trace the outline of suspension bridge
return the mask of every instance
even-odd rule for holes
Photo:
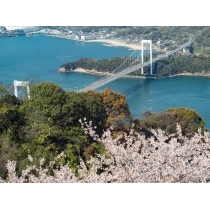
[[[140,69],[141,69],[141,73],[143,76],[144,72],[143,68],[149,65],[150,65],[150,75],[153,75],[152,67],[153,65],[152,64],[164,58],[166,58],[189,46],[193,43],[195,39],[193,35],[189,35],[189,40],[185,43],[181,45],[180,45],[175,49],[167,52],[161,55],[158,55],[156,58],[152,58],[152,44],[151,40],[143,40],[142,45],[142,54],[138,51],[134,51],[121,65],[112,72],[112,74],[108,75],[93,83],[85,86],[78,87],[76,90],[78,92],[83,92],[91,90],[94,90],[111,82],[127,75],[131,73]],[[149,43],[150,45],[150,57],[149,61],[144,62],[144,43]]]
[[[186,43],[179,45],[176,49],[169,51],[154,58],[151,56],[153,56],[152,49],[152,40],[143,40],[142,42],[141,51],[133,51],[129,57],[126,58],[124,62],[111,73],[92,83],[87,85],[73,88],[67,90],[69,90],[79,92],[85,92],[90,90],[94,90],[103,86],[111,82],[127,75],[135,71],[140,70],[141,70],[141,75],[146,75],[144,72],[144,67],[150,65],[150,73],[147,75],[153,75],[153,63],[157,62],[157,61],[168,57],[189,46],[194,42],[195,38],[193,35],[189,35],[189,39]],[[30,92],[29,83],[35,79],[33,78],[34,79],[29,78],[28,81],[17,81],[15,80],[13,85],[8,89],[8,92],[14,91],[14,95],[17,97],[22,98],[28,97],[30,100]],[[150,57],[148,61],[144,62],[144,45],[145,43],[150,45],[149,48],[149,57]]]

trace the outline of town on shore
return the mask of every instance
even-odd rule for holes
[[[113,26],[100,26],[96,27],[72,26],[26,26],[28,27],[20,26],[0,26],[0,37],[11,37],[19,35],[24,35],[29,36],[35,33],[41,33],[46,35],[59,37],[72,40],[88,42],[103,42],[107,46],[125,47],[134,50],[141,50],[141,41],[149,36],[148,34],[133,34],[129,32],[123,33],[128,30],[136,29],[138,31],[139,27],[123,26],[125,27]],[[158,39],[153,39],[153,49],[158,50],[168,50],[169,44],[175,48],[176,45],[174,40],[170,40],[168,39],[164,40]]]

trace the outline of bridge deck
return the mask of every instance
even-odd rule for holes
[[[117,79],[121,77],[125,76],[133,72],[150,64],[150,61],[146,61],[148,62],[138,64],[133,66],[130,66],[113,75],[108,76],[89,85],[79,90],[78,92],[83,92],[91,90],[94,90]],[[166,58],[173,54],[174,54],[190,45],[194,42],[194,36],[192,35],[190,35],[190,37],[189,41],[181,45],[177,48],[176,49],[166,53],[158,56],[151,61],[156,62],[161,59]],[[132,63],[135,64],[135,61]]]

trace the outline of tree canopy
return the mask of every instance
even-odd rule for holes
[[[140,121],[136,121],[137,130],[139,130],[148,134],[151,134],[151,130],[154,129],[162,129],[168,133],[170,134],[175,132],[177,124],[179,124],[182,128],[183,134],[188,134],[192,135],[192,134],[197,132],[200,127],[204,132],[205,128],[205,123],[203,119],[192,109],[188,108],[172,108],[170,109],[169,109],[164,112],[157,113],[153,113],[149,111],[142,114],[139,120]]]
[[[106,154],[104,146],[100,141],[96,141],[91,135],[87,135],[86,131],[82,128],[80,120],[86,119],[95,130],[99,138],[103,138],[104,131],[110,127],[114,128],[113,137],[123,133],[128,133],[131,126],[135,122],[134,130],[143,132],[147,135],[152,135],[151,130],[160,128],[165,130],[169,133],[175,132],[177,122],[182,126],[184,134],[192,133],[196,132],[199,127],[203,130],[205,129],[205,124],[202,118],[193,110],[185,108],[174,108],[162,113],[144,113],[144,118],[139,120],[134,120],[129,108],[125,95],[117,93],[109,89],[99,92],[91,91],[78,93],[74,92],[66,92],[59,86],[53,83],[48,82],[44,83],[39,83],[31,87],[31,98],[25,100],[16,98],[15,96],[4,93],[0,98],[0,177],[6,177],[6,161],[9,159],[16,161],[18,175],[29,164],[28,155],[32,155],[34,159],[34,163],[39,167],[39,157],[45,158],[45,164],[49,164],[55,157],[63,151],[66,156],[61,160],[63,164],[67,164],[76,174],[81,159],[86,163],[97,154]],[[59,167],[59,163],[56,162],[54,168]]]
[[[21,100],[12,95],[4,93],[0,99],[0,139],[3,139],[0,143],[0,154],[7,154],[0,162],[3,168],[0,167],[0,176],[5,177],[5,162],[7,157],[12,157],[17,163],[19,170],[25,167],[28,163],[27,155],[32,154],[37,165],[40,156],[44,156],[48,162],[63,150],[67,155],[63,161],[68,164],[74,170],[79,163],[79,157],[85,161],[97,153],[103,153],[103,145],[94,141],[90,136],[86,135],[81,126],[79,120],[85,118],[93,123],[91,124],[96,127],[96,131],[100,136],[106,128],[112,125],[119,130],[127,129],[132,120],[132,117],[124,95],[120,95],[108,89],[101,93],[91,91],[82,93],[66,92],[59,86],[50,82],[43,82],[31,86],[31,95],[30,100]],[[14,147],[19,152],[11,152]]]

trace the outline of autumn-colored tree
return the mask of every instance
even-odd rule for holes
[[[108,127],[113,126],[115,130],[124,130],[130,127],[131,123],[133,119],[132,115],[129,110],[129,107],[127,103],[125,95],[119,94],[107,88],[102,92],[100,94],[102,98],[103,107],[104,107],[106,114],[106,127]]]

